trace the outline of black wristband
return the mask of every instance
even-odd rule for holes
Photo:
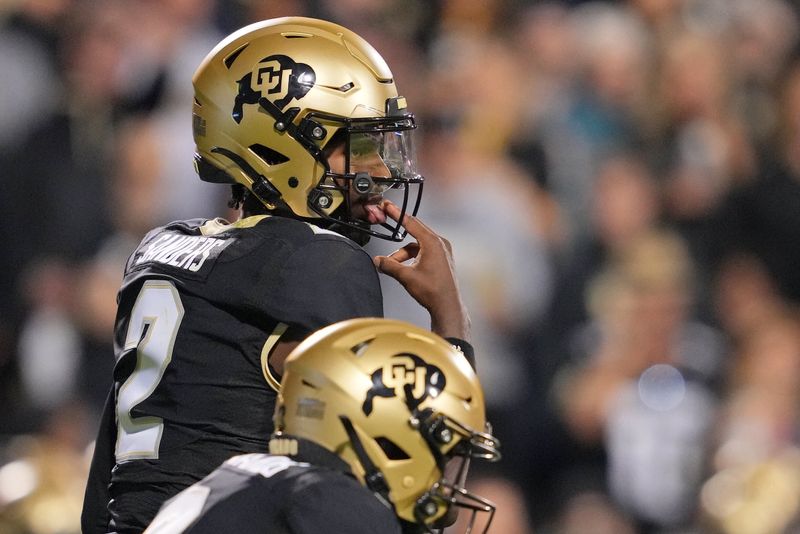
[[[466,341],[459,338],[451,337],[447,337],[446,340],[464,355],[471,367],[476,371],[476,362],[475,358],[474,349],[470,343]]]

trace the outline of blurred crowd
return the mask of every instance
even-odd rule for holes
[[[383,54],[419,119],[418,156],[426,181],[421,217],[453,243],[460,282],[471,312],[478,365],[496,435],[503,441],[504,461],[472,474],[472,487],[499,503],[492,532],[504,534],[774,534],[800,531],[800,2],[787,0],[5,0],[0,3],[0,199],[5,239],[0,266],[0,531],[11,534],[67,534],[79,531],[79,511],[97,417],[112,379],[115,300],[125,259],[148,229],[178,218],[230,216],[227,188],[201,182],[192,170],[191,75],[205,54],[226,34],[250,22],[284,14],[327,18],[359,32]],[[384,286],[387,315],[428,326],[425,314],[388,278]],[[386,253],[391,243],[371,242],[370,253]]]

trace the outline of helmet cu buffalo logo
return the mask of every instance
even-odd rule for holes
[[[257,104],[262,97],[271,101],[282,111],[291,100],[303,98],[315,84],[316,76],[314,71],[309,65],[296,62],[286,55],[272,55],[263,59],[254,67],[253,71],[248,73],[238,80],[238,91],[232,113],[233,119],[239,124],[243,118],[243,104]]]
[[[362,408],[365,415],[370,415],[373,410],[373,398],[378,397],[389,398],[404,395],[406,404],[412,413],[424,401],[429,397],[434,399],[444,390],[446,383],[445,375],[438,367],[428,364],[416,355],[410,354],[399,354],[392,357],[391,361],[371,374],[372,386],[367,392]]]

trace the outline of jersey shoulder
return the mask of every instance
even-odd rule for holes
[[[288,495],[287,520],[293,532],[303,533],[332,532],[346,532],[355,534],[380,532],[389,534],[401,532],[400,523],[393,511],[351,475],[332,469],[320,467],[313,467],[305,470],[289,472],[289,476],[295,475]]]

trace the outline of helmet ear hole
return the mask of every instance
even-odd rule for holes
[[[248,148],[262,160],[266,165],[270,166],[288,162],[290,158],[275,150],[261,144],[251,144]]]
[[[230,70],[234,62],[239,56],[249,45],[249,43],[245,43],[228,55],[223,61],[226,67],[226,68]]]
[[[410,455],[398,445],[391,440],[385,437],[379,437],[374,439],[389,460],[406,460],[410,459]]]
[[[368,349],[374,338],[371,338],[362,342],[361,342],[354,346],[350,350],[358,357],[363,356],[367,349]]]

